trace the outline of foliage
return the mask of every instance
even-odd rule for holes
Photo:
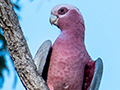
[[[9,72],[8,68],[7,68],[5,55],[7,50],[7,49],[6,45],[7,46],[4,36],[2,34],[1,32],[0,34],[0,89],[2,86],[4,81],[3,70],[5,69]],[[2,33],[2,29],[0,29],[0,30]]]
[[[0,29],[0,87],[1,89],[4,83],[4,79],[3,70],[7,70],[8,73],[10,73],[10,72],[6,64],[6,61],[11,62],[9,61],[13,62],[12,61],[11,59],[6,59],[6,55],[7,53],[10,58],[7,48],[7,44],[6,41],[2,32],[2,29]],[[17,80],[17,77],[15,73],[14,72],[14,77],[13,88],[15,88]]]
[[[7,70],[8,73],[10,73],[8,68],[6,64],[6,61],[8,61],[5,56],[6,56],[7,53],[8,55],[7,51],[8,53],[7,48],[7,46],[6,41],[2,32],[2,30],[0,27],[0,87],[1,89],[4,83],[4,79],[3,70]],[[21,0],[14,0],[16,2],[12,2],[14,1],[12,0],[11,1],[14,8],[15,9],[18,11],[20,11],[19,1]],[[14,84],[13,87],[15,87],[17,79],[16,77],[17,77],[15,74],[14,78],[15,76],[14,80]],[[9,61],[10,61],[10,60],[9,59]],[[11,59],[11,61],[12,61],[12,60]]]
[[[5,57],[6,54],[8,54],[7,51],[8,53],[7,48],[7,46],[6,41],[2,32],[2,30],[0,27],[0,87],[1,89],[4,83],[4,79],[3,70],[7,70],[8,73],[10,73],[8,68],[6,64],[6,61],[8,61]],[[20,11],[21,7],[20,8],[19,1],[21,0],[11,0],[13,6],[15,10]],[[17,78],[16,74],[15,73],[13,86],[14,88],[16,86]],[[29,0],[32,1],[34,0]],[[19,16],[18,17],[19,19]],[[10,61],[10,60],[9,59],[9,61]],[[12,61],[12,60],[11,59],[11,61]]]
[[[16,2],[13,2],[13,0],[11,0],[13,6],[16,10],[20,11],[19,1],[21,0],[16,0]]]

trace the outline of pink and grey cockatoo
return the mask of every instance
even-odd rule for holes
[[[75,7],[71,5],[66,4],[62,4],[55,6],[52,10],[50,19],[50,23],[56,25],[61,31],[61,33],[56,40],[52,46],[50,39],[43,43],[43,44],[38,51],[35,57],[35,63],[37,67],[38,72],[40,73],[47,82],[48,86],[50,89],[51,90],[98,90],[102,75],[103,67],[103,65],[101,59],[99,58],[95,61],[93,61],[86,50],[85,44],[84,43],[84,39],[85,27],[83,18],[78,8]]]

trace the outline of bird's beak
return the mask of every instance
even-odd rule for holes
[[[50,19],[50,20],[51,26],[52,24],[57,25],[58,17],[55,15],[51,14]]]

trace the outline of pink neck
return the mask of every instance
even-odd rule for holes
[[[62,38],[65,38],[63,39],[68,38],[74,37],[77,38],[81,38],[79,39],[83,40],[84,43],[84,33],[85,29],[83,25],[80,23],[76,25],[71,25],[69,28],[65,29],[61,29]]]

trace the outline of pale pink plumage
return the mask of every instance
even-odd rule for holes
[[[77,8],[71,5],[63,4],[62,4],[55,6],[52,10],[52,15],[56,16],[58,18],[51,22],[60,28],[61,32],[61,33],[56,40],[52,47],[52,52],[50,60],[50,63],[48,71],[47,83],[50,89],[51,90],[82,90],[83,86],[85,70],[85,67],[88,62],[91,62],[93,65],[93,62],[87,52],[84,43],[84,33],[85,29],[84,25],[84,21],[81,14]],[[91,72],[92,74],[94,70],[94,67]]]

